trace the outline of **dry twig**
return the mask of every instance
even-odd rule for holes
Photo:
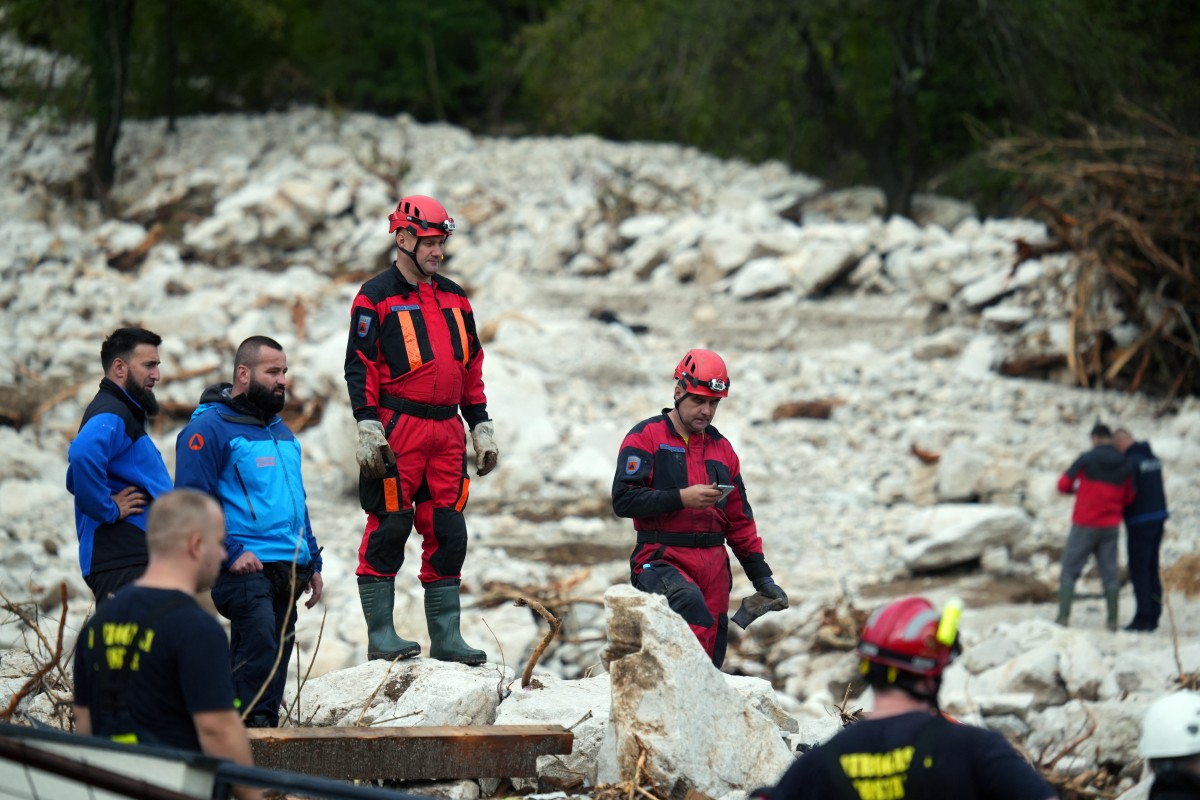
[[[1028,211],[1044,217],[1055,242],[1035,248],[1040,251],[1069,250],[1078,258],[1077,292],[1069,329],[1069,369],[1081,386],[1120,386],[1130,391],[1146,390],[1164,394],[1169,405],[1179,393],[1200,394],[1200,338],[1190,325],[1200,311],[1200,140],[1186,136],[1169,123],[1127,102],[1117,107],[1125,115],[1124,130],[1108,130],[1087,123],[1078,138],[1010,137],[991,141],[988,160],[999,169],[1022,176],[1018,186],[1029,194]],[[1113,303],[1142,333],[1132,346],[1121,348],[1108,333]],[[1031,244],[1018,241],[1018,262],[1035,254]]]
[[[62,582],[60,586],[60,596],[62,613],[59,622],[56,644],[52,652],[52,659],[41,666],[12,697],[7,708],[0,712],[0,720],[9,720],[21,701],[33,691],[50,671],[59,665],[62,654],[64,632],[66,621],[68,604],[66,583]]]
[[[536,664],[561,627],[561,619],[552,614],[543,606],[535,600],[528,598],[521,598],[513,602],[518,606],[526,606],[532,609],[548,622],[549,628],[548,632],[531,654],[522,673],[521,688],[529,688],[532,672]]]

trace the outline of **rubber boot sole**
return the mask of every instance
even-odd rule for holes
[[[390,661],[398,659],[408,659],[419,655],[421,651],[420,645],[414,642],[411,646],[403,648],[397,651],[386,652],[372,651],[368,651],[368,660],[386,660]]]
[[[486,663],[486,653],[482,653],[478,656],[472,655],[461,656],[447,655],[439,656],[431,654],[431,659],[452,663],[459,663],[471,666],[477,666]]]

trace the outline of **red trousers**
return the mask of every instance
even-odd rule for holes
[[[639,545],[630,560],[633,585],[641,590],[666,596],[670,607],[682,616],[716,666],[723,664],[727,642],[728,612],[733,578],[725,545],[710,547],[685,547],[656,544]]]
[[[423,583],[460,578],[467,548],[467,533],[463,512],[469,493],[464,426],[459,416],[444,420],[434,420],[401,413],[388,437],[397,461],[382,479],[360,478],[360,498],[367,513],[367,520],[359,551],[358,576],[395,577],[403,562],[405,545],[414,525],[422,539],[422,558],[419,580]],[[380,408],[380,416],[386,430],[394,412]]]

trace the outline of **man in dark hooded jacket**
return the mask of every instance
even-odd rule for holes
[[[1136,600],[1136,612],[1130,624],[1124,628],[1128,631],[1155,631],[1162,609],[1162,587],[1159,575],[1159,555],[1165,521],[1169,517],[1163,484],[1162,464],[1146,441],[1136,441],[1126,428],[1118,428],[1114,433],[1114,446],[1125,455],[1131,469],[1136,494],[1133,501],[1124,508],[1129,574]]]
[[[282,345],[266,336],[252,336],[243,342],[236,353],[233,383],[210,386],[176,444],[176,482],[178,487],[188,487],[210,494],[221,503],[226,522],[226,559],[210,592],[217,611],[229,620],[234,686],[247,727],[276,727],[293,646],[297,599],[303,594],[312,594],[304,606],[311,608],[320,600],[323,590],[321,551],[313,534],[302,480],[300,443],[279,415],[285,404],[288,366]]]

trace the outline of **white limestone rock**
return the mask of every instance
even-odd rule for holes
[[[861,235],[848,241],[841,239],[817,239],[804,242],[801,247],[786,255],[782,260],[782,264],[790,275],[796,291],[803,296],[812,296],[824,291],[852,270],[868,250],[862,240],[866,238]]]
[[[749,676],[726,674],[725,681],[732,688],[745,700],[769,719],[775,722],[782,732],[798,733],[798,722],[782,709],[777,696],[769,681]]]
[[[1055,644],[1043,644],[1030,647],[1011,660],[979,675],[978,680],[985,686],[994,686],[996,693],[1028,693],[1033,695],[1033,709],[1063,704],[1069,698],[1069,693],[1062,680],[1060,669],[1060,653]]]
[[[534,686],[522,690],[519,680],[510,685],[510,692],[498,708],[495,725],[515,725],[556,724],[572,731],[574,738],[572,752],[564,756],[542,756],[538,758],[538,775],[568,780],[572,775],[584,775],[591,786],[596,784],[597,757],[606,732],[610,724],[611,696],[610,677],[606,674],[575,681],[563,681],[551,675],[534,673]],[[533,783],[525,779],[521,784]]]
[[[939,502],[967,501],[980,496],[982,479],[990,459],[989,454],[978,442],[957,440],[941,452],[937,467],[937,482],[936,491]]]
[[[932,508],[918,512],[912,517],[908,532],[909,542],[900,555],[910,571],[917,572],[964,563],[981,557],[986,548],[997,546],[1010,546],[1030,530],[1030,520],[1026,513],[1018,508],[969,504],[941,504]]]
[[[1110,763],[1129,764],[1136,760],[1141,721],[1150,700],[1143,697],[1132,697],[1119,701],[1090,702],[1082,700],[1071,700],[1067,703],[1046,708],[1029,720],[1031,733],[1025,746],[1032,752],[1045,752],[1052,757],[1065,749],[1069,743],[1082,736],[1087,738],[1072,752],[1086,758],[1085,763]]]
[[[769,297],[787,290],[791,284],[790,276],[780,259],[774,256],[766,256],[750,260],[728,280],[729,295],[740,300],[746,300]]]
[[[713,666],[684,621],[668,608],[665,597],[648,594],[627,586],[617,586],[605,592],[610,644],[605,658],[612,678],[612,718],[621,722],[610,726],[600,753],[597,781],[614,784],[630,773],[639,754],[635,735],[652,751],[645,768],[662,790],[674,795],[693,788],[717,799],[759,785],[774,784],[792,760],[776,724],[746,703]]]
[[[355,726],[485,725],[493,723],[500,700],[500,687],[510,678],[496,666],[471,667],[423,658],[391,662],[377,660],[325,675],[307,682],[302,690],[301,708],[313,709],[312,716],[301,711],[301,718],[309,724],[320,726]],[[285,704],[290,704],[291,698],[285,696]]]

